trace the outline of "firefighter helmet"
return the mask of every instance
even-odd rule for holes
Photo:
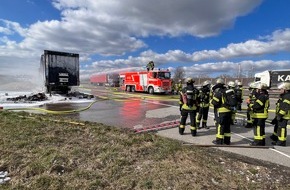
[[[225,84],[223,79],[221,78],[219,78],[216,80],[216,84]]]
[[[240,87],[244,86],[241,84],[243,83],[239,81],[238,83],[237,81],[237,85]]]
[[[236,86],[235,83],[236,82],[230,81],[228,82],[228,86],[234,88]]]
[[[186,79],[186,83],[191,84],[195,82],[191,77],[189,77]]]
[[[262,89],[266,90],[268,88],[267,84],[263,83],[258,83],[257,85],[257,89]]]
[[[203,82],[202,86],[204,87],[211,84],[211,81],[207,80]]]
[[[282,82],[284,83],[280,83],[276,86],[278,86],[278,89],[290,90],[290,83],[288,82]]]
[[[253,82],[250,82],[248,86],[250,87],[248,88],[256,89],[257,87],[257,83]]]

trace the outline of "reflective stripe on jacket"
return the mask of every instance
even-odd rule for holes
[[[282,116],[284,118],[282,119],[290,120],[290,91],[287,91],[283,96],[282,94],[281,100],[279,104],[279,109],[278,114]]]
[[[252,118],[259,118],[264,119],[268,118],[269,99],[267,92],[265,93],[261,93],[253,103],[254,104],[250,104],[250,108],[251,107],[253,111],[252,116]]]
[[[211,104],[216,108],[218,113],[220,113],[231,112],[230,107],[226,105],[226,101],[223,91],[225,89],[219,89],[216,93],[215,92],[211,101]]]

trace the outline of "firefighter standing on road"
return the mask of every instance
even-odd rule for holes
[[[255,82],[251,82],[249,85],[249,96],[247,100],[246,99],[247,107],[247,123],[245,127],[246,128],[251,128],[253,127],[252,110],[250,109],[250,105],[253,104],[256,99],[257,94],[258,95],[256,90],[257,86]]]
[[[221,88],[225,88],[224,80],[220,78],[219,78],[216,80],[216,84],[213,86],[212,87],[211,92],[212,90],[211,97],[211,101],[213,98],[214,94],[216,94],[220,89]],[[218,125],[217,120],[218,122],[218,116],[217,109],[214,105],[214,121],[216,128]]]
[[[254,141],[250,143],[250,145],[255,146],[265,146],[265,122],[268,117],[269,99],[269,97],[267,89],[267,85],[263,83],[259,83],[257,87],[258,91],[257,98],[253,103],[249,105],[250,108],[253,112],[252,116],[253,120],[254,134]]]
[[[231,125],[234,125],[236,121],[236,115],[237,109],[237,105],[233,106],[231,108]],[[229,81],[228,84],[228,88],[230,91],[231,89],[234,94],[235,98],[237,98],[236,92],[235,90],[236,86],[235,82],[231,81]]]
[[[178,81],[179,82],[175,84],[176,93],[179,94],[179,92],[181,92],[183,88],[182,81],[180,78]]]
[[[287,130],[288,119],[289,121],[290,119],[290,83],[282,83],[278,85],[278,89],[282,90],[281,91],[281,100],[279,104],[277,104],[277,110],[276,117],[278,126],[277,131],[277,137],[278,137],[277,141],[272,142],[273,145],[284,146],[286,146]]]
[[[213,97],[211,103],[214,107],[215,112],[216,130],[216,140],[213,141],[214,144],[225,144],[230,145],[231,135],[230,125],[231,119],[231,110],[229,106],[227,104],[225,96],[226,88],[224,85],[224,81],[221,78],[217,79],[217,83],[213,88]]]
[[[198,128],[199,129],[204,128],[209,129],[209,127],[207,125],[208,114],[209,110],[210,94],[210,88],[211,82],[207,80],[208,81],[204,81],[204,82],[201,89],[199,91],[199,100],[200,104],[196,119],[196,124]],[[200,122],[202,118],[202,124],[200,127]]]
[[[276,103],[276,108],[275,112],[276,114],[275,118],[271,121],[271,124],[274,125],[273,133],[270,137],[270,139],[271,139],[276,142],[278,141],[278,134],[277,136],[278,127],[277,114],[279,113],[280,107],[280,103],[282,102],[282,98],[284,94],[283,92],[281,95],[280,93],[280,96]]]
[[[242,110],[243,96],[243,86],[241,82],[237,82],[235,89],[235,91],[237,99],[238,104],[237,105],[237,110],[241,111]]]
[[[199,104],[198,99],[198,91],[194,86],[193,84],[194,82],[192,78],[187,78],[186,81],[186,87],[184,87],[180,93],[180,105],[181,119],[179,129],[179,134],[181,135],[185,134],[184,133],[186,122],[188,115],[190,116],[190,129],[192,136],[196,136],[197,130],[195,118],[196,118],[196,112],[198,104]]]

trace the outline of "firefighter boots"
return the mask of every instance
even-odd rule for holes
[[[206,123],[202,123],[202,128],[209,129],[210,128],[209,125],[208,127]]]
[[[191,130],[191,132],[192,136],[196,136],[197,132],[196,130]]]
[[[216,138],[216,140],[213,140],[212,143],[218,145],[222,145],[223,143],[223,139],[219,138]]]
[[[250,143],[248,144],[251,146],[265,146],[265,141],[261,140],[256,140]]]
[[[184,133],[185,128],[183,128],[179,127],[179,134],[181,135],[185,134]]]
[[[231,144],[231,140],[230,142],[231,137],[224,137],[224,144],[229,145]]]
[[[275,141],[271,143],[273,144],[272,145],[282,146],[286,146],[286,141],[279,141],[279,139],[276,143]]]
[[[253,127],[251,123],[247,123],[245,126],[245,128],[252,128]]]
[[[270,136],[270,139],[274,141],[278,141],[278,136],[277,136],[273,134]]]

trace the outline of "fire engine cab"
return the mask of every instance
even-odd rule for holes
[[[143,92],[147,92],[151,94],[156,93],[166,93],[171,91],[171,75],[170,71],[166,70],[152,70],[148,71],[137,71],[120,73],[120,83],[121,89],[122,89],[128,92],[136,92],[134,91]]]

